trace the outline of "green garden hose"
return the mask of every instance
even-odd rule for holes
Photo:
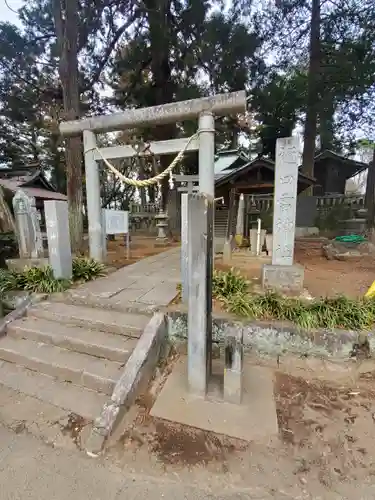
[[[337,241],[347,243],[354,243],[359,244],[367,240],[361,235],[352,234],[350,235],[339,236],[334,239]]]

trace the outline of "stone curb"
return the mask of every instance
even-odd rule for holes
[[[86,451],[89,456],[96,456],[100,454],[104,447],[108,439],[113,433],[115,429],[121,422],[124,416],[140,392],[147,387],[154,373],[154,370],[159,360],[165,340],[167,339],[168,329],[166,318],[163,313],[156,313],[146,326],[131,355],[126,363],[122,374],[115,386],[111,397],[103,406],[101,414],[95,421],[92,429],[86,443]]]
[[[375,351],[375,337],[374,332],[366,332],[335,329],[329,329],[308,330],[300,328],[291,323],[278,321],[255,321],[243,320],[214,315],[213,320],[213,342],[220,344],[224,341],[226,328],[236,325],[243,329],[243,340],[245,349],[252,349],[260,355],[280,356],[286,352],[295,354],[333,358],[349,358],[356,343],[362,343],[364,338],[368,340],[371,352]],[[187,338],[187,315],[184,310],[167,312],[168,330],[168,337],[182,347]]]

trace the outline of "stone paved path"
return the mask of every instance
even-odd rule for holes
[[[132,309],[147,312],[168,305],[176,295],[177,284],[181,282],[180,273],[180,248],[174,248],[160,254],[143,259],[134,264],[121,268],[108,276],[69,291],[69,296],[77,303],[96,304],[102,307],[124,310]]]

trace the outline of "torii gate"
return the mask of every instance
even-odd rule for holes
[[[210,334],[212,323],[211,312],[212,300],[210,283],[212,283],[212,259],[214,178],[215,128],[215,115],[221,116],[237,113],[246,113],[246,94],[244,90],[215,96],[166,104],[147,108],[127,110],[123,112],[71,121],[61,122],[60,127],[61,135],[66,137],[82,134],[84,145],[90,256],[100,261],[104,258],[103,224],[101,207],[99,173],[98,161],[103,159],[128,158],[137,154],[131,146],[118,146],[97,149],[96,134],[140,127],[148,127],[184,121],[198,118],[197,139],[174,139],[156,142],[151,142],[149,150],[156,155],[179,153],[184,149],[199,152],[199,194],[188,195],[192,202],[189,216],[198,223],[193,233],[193,227],[189,231],[189,290],[194,290],[194,297],[189,298],[189,367],[188,374],[190,391],[202,394],[206,392],[208,375],[210,371]],[[197,242],[205,241],[206,256],[203,251],[197,256]],[[192,272],[197,262],[198,257],[200,272]]]

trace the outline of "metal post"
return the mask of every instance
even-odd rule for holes
[[[90,257],[102,262],[104,257],[103,244],[102,212],[101,208],[100,191],[99,171],[97,162],[94,158],[94,149],[96,146],[96,138],[93,132],[85,130],[83,133],[83,138],[85,157],[86,190],[87,196],[87,208],[89,231],[89,241]]]
[[[214,173],[215,135],[215,130],[214,115],[210,112],[202,112],[199,117],[199,188],[200,192],[210,195],[214,197],[215,182]]]

